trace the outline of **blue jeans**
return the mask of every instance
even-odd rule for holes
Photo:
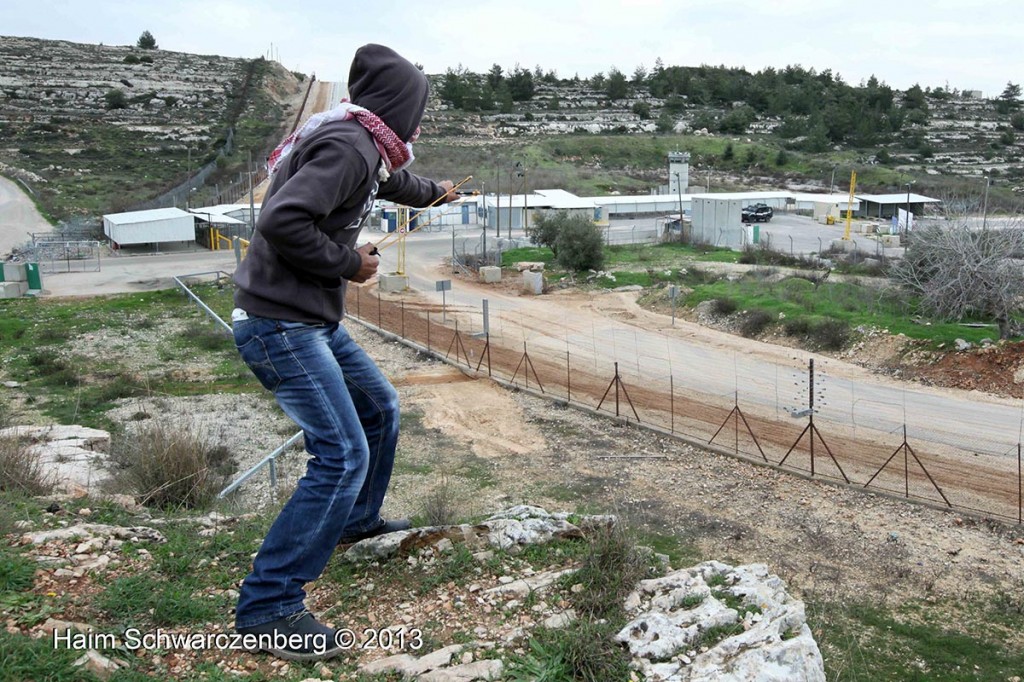
[[[398,394],[369,356],[354,342],[341,324],[308,324],[252,317],[234,322],[235,343],[242,357],[264,387],[273,392],[281,409],[303,429],[308,460],[306,472],[268,532],[253,563],[253,568],[242,584],[236,612],[236,627],[253,627],[303,610],[304,585],[320,576],[340,538],[371,530],[383,522],[379,513],[391,477],[399,428]]]

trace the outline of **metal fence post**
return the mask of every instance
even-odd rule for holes
[[[566,353],[567,363],[567,402],[571,402],[571,378],[570,357],[570,353],[567,349]]]

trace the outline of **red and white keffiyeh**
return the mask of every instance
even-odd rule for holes
[[[375,114],[344,99],[338,107],[311,116],[302,127],[290,135],[273,151],[268,159],[268,170],[272,175],[276,172],[283,161],[300,141],[322,125],[331,121],[355,119],[370,133],[384,162],[379,171],[380,182],[386,182],[393,172],[408,167],[414,159],[412,144],[419,136],[419,128],[415,131],[409,143],[404,142]]]

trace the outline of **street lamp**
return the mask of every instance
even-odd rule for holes
[[[914,183],[914,181],[910,181],[906,183],[907,190],[906,211],[904,230],[905,234],[909,232],[910,226],[910,199],[911,187]]]
[[[523,164],[521,161],[517,161],[510,172],[510,189],[509,222],[509,239],[512,240],[512,200],[514,188],[514,179],[519,178],[524,179],[524,216],[525,214],[525,169]]]
[[[988,194],[990,183],[990,176],[985,176],[986,183],[985,188],[983,204],[983,230],[986,229],[987,223],[987,204]]]
[[[487,241],[486,234],[488,219],[485,187],[485,183],[481,181],[481,186],[480,199],[483,205],[482,243],[483,254],[482,252],[483,261],[486,265],[488,263],[487,256]]]

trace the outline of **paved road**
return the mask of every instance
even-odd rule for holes
[[[20,246],[31,240],[31,233],[49,231],[53,228],[38,212],[31,199],[17,183],[6,178],[0,177],[0,261],[14,248]]]

